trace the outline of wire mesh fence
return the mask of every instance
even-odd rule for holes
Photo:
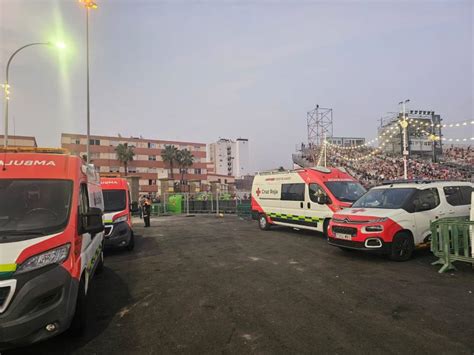
[[[159,202],[152,204],[152,215],[157,216],[161,215],[180,214],[239,214],[239,216],[245,217],[250,214],[250,200],[232,196],[226,193],[165,193]]]

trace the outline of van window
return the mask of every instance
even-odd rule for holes
[[[310,198],[312,202],[318,203],[317,198],[318,196],[323,195],[327,195],[325,191],[319,185],[315,183],[311,183],[310,185],[309,183],[309,192]]]
[[[469,186],[449,186],[443,188],[447,201],[451,206],[469,205],[471,202],[471,196],[472,188]]]
[[[295,184],[282,184],[281,196],[281,200],[294,201],[304,201],[305,184],[303,183],[299,183]]]
[[[413,200],[414,204],[415,211],[424,211],[431,210],[437,207],[440,203],[438,191],[435,187],[431,189],[421,190],[417,192]]]
[[[122,211],[126,209],[126,190],[103,190],[104,204],[104,212],[113,212]]]
[[[84,214],[88,212],[89,210],[89,202],[88,193],[87,184],[81,184],[80,198],[79,201],[79,212],[82,214]]]
[[[5,242],[24,240],[61,231],[65,228],[69,219],[72,197],[72,181],[65,180],[27,179],[0,179],[0,243]]]

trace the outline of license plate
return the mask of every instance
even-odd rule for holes
[[[349,234],[339,233],[335,233],[335,237],[338,239],[349,240],[353,239],[351,238],[353,237]]]

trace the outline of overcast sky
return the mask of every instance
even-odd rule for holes
[[[473,119],[474,42],[473,38],[474,2],[470,1],[223,1],[181,1],[97,0],[99,8],[91,13],[91,103],[92,133],[202,142],[209,143],[221,137],[250,139],[253,168],[257,170],[289,165],[296,144],[306,140],[306,112],[317,104],[334,109],[334,134],[375,138],[378,119],[389,111],[396,111],[398,101],[411,98],[411,109],[436,110],[448,123]],[[16,57],[10,71],[11,97],[10,106],[11,134],[34,135],[41,146],[59,146],[61,132],[86,133],[85,64],[85,13],[76,0],[0,0],[0,77],[3,82],[5,63],[12,52],[25,43],[64,38],[69,46],[59,57],[54,49],[39,46],[26,49]],[[468,131],[445,130],[446,137],[473,137],[471,125]]]

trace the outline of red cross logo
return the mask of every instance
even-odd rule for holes
[[[359,212],[363,212],[366,210],[364,209],[355,209],[350,212],[354,214]]]
[[[256,191],[257,196],[258,198],[261,193],[261,191],[258,187]]]

